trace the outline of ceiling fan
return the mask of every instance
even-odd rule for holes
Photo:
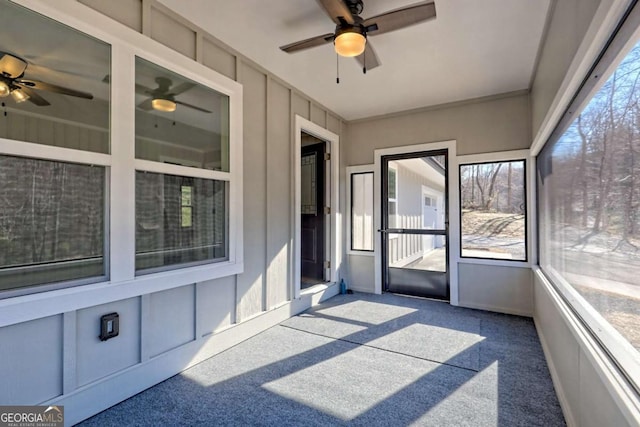
[[[136,83],[136,92],[150,97],[137,106],[145,111],[154,110],[165,112],[174,112],[179,104],[180,105],[191,108],[204,113],[213,113],[203,108],[174,99],[178,95],[196,86],[196,83],[186,82],[172,88],[173,82],[168,77],[156,77],[155,80],[158,86],[157,88],[151,89]]]
[[[0,52],[0,98],[10,96],[18,103],[29,101],[38,106],[47,106],[51,104],[34,90],[40,90],[58,93],[65,95],[88,99],[94,99],[92,94],[36,80],[28,79],[23,78],[29,63],[23,59],[11,54],[4,52]]]
[[[337,53],[342,56],[355,57],[363,67],[363,72],[381,65],[371,43],[366,40],[370,36],[382,34],[404,28],[436,17],[434,0],[425,1],[394,10],[365,19],[360,16],[364,8],[363,0],[316,0],[334,22],[336,26],[334,33],[329,33],[281,46],[280,49],[288,53],[293,53],[333,42]]]

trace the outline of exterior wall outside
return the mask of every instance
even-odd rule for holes
[[[0,402],[20,404],[58,403],[66,406],[67,421],[74,423],[94,414],[214,354],[223,350],[335,293],[337,286],[330,287],[322,294],[292,300],[293,182],[293,121],[296,113],[341,136],[342,119],[155,1],[126,0],[115,3],[90,0],[79,0],[109,17],[241,83],[244,88],[244,166],[244,273],[237,275],[120,299],[116,291],[111,291],[111,302],[95,306],[61,308],[57,315],[39,318],[37,313],[30,316],[35,320],[14,324],[6,320],[0,329],[3,345],[11,350],[0,352],[0,377],[12,386],[0,390]],[[121,314],[121,332],[118,338],[104,342],[98,339],[100,315],[115,311]],[[45,293],[29,297],[33,299],[46,298]]]
[[[391,162],[390,167],[397,169],[397,221],[396,228],[423,229],[422,195],[423,187],[429,188],[444,197],[445,189],[441,183],[436,183],[404,166],[401,162]],[[401,267],[422,257],[427,251],[423,246],[426,236],[406,234],[392,236],[389,243],[389,262],[394,266]],[[439,220],[440,226],[444,226],[444,220]],[[427,237],[433,240],[432,236]]]

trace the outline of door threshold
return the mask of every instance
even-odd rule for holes
[[[316,294],[317,293],[321,292],[327,289],[331,286],[335,284],[336,283],[328,282],[322,282],[315,284],[301,290],[300,295]]]

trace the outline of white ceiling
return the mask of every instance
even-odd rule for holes
[[[550,0],[436,0],[437,19],[404,29],[369,38],[383,65],[364,74],[354,58],[340,58],[340,84],[336,84],[336,55],[331,44],[292,54],[283,53],[278,46],[333,31],[335,26],[315,0],[159,0],[164,4],[344,118],[350,120],[520,90],[529,88]],[[365,8],[361,16],[365,18],[415,3],[419,0],[364,0]]]

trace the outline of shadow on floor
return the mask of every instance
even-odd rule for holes
[[[350,425],[517,426],[565,426],[532,319],[459,308],[444,303],[389,294],[379,295],[355,294],[338,296],[193,367],[87,420],[82,426],[135,425],[279,425]]]

